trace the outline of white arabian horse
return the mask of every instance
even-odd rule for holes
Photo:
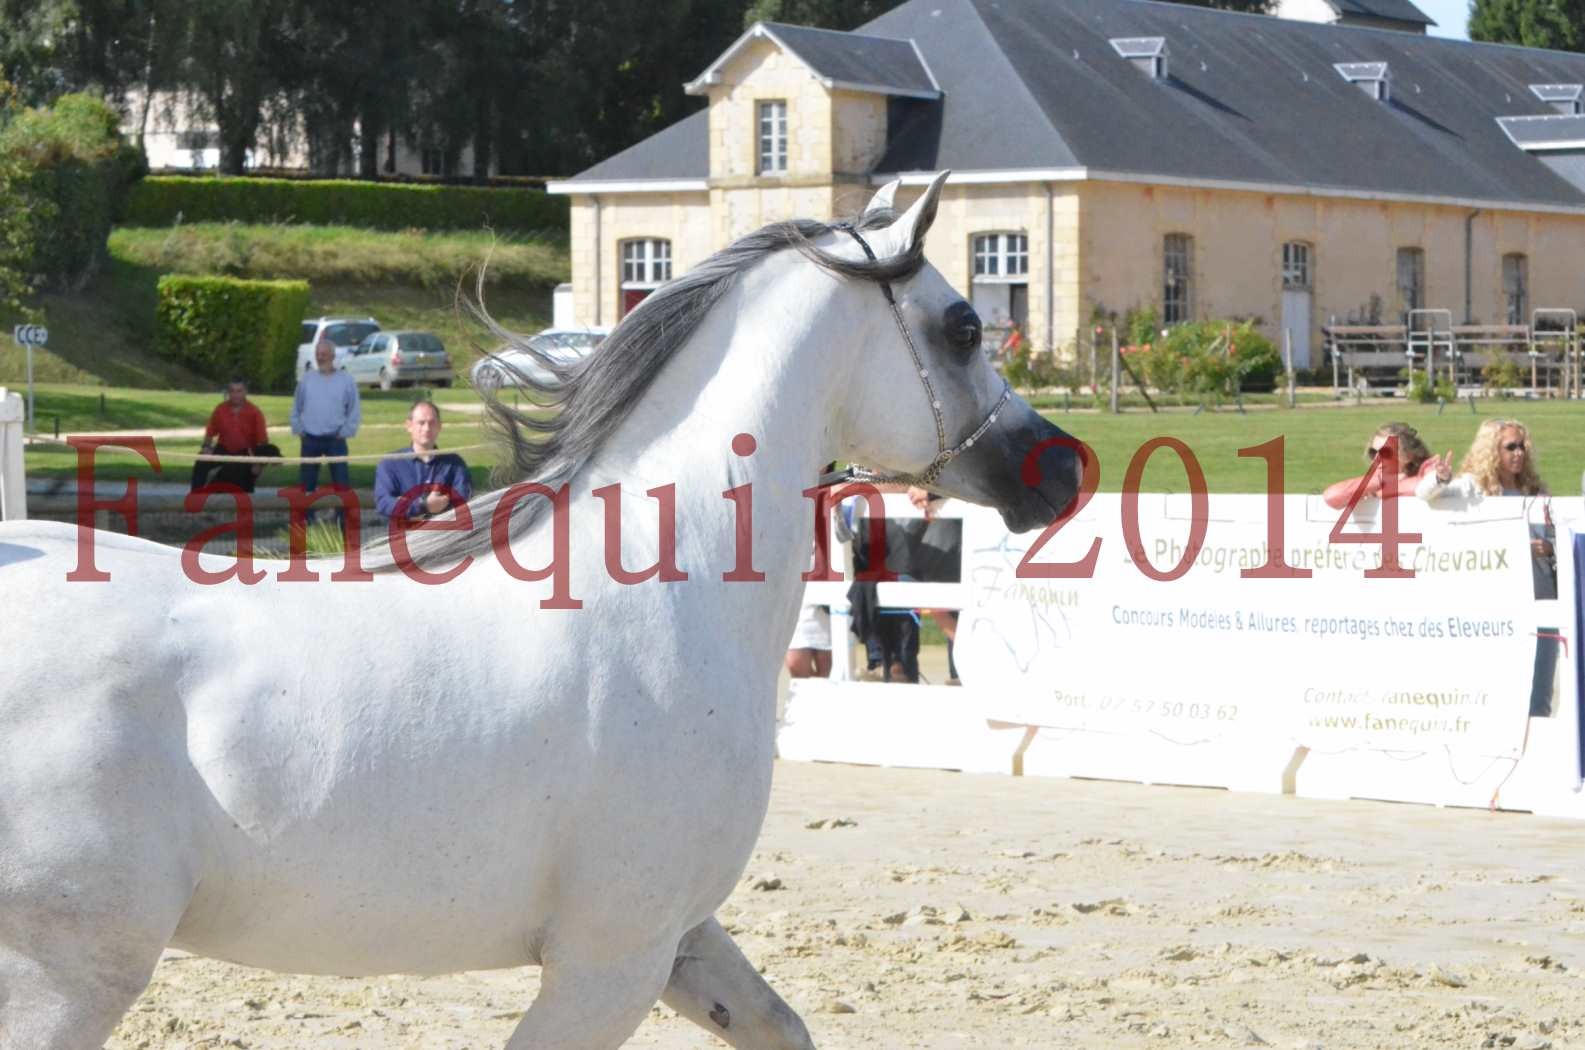
[[[170,547],[93,533],[104,582],[66,582],[80,538],[68,525],[13,522],[0,534],[0,1046],[7,1050],[97,1049],[143,989],[166,946],[276,971],[350,976],[541,965],[543,986],[507,1044],[510,1050],[612,1050],[629,1038],[658,997],[735,1048],[810,1049],[810,1034],[711,917],[739,880],[760,830],[771,788],[776,674],[798,607],[813,534],[813,505],[800,494],[833,458],[928,479],[937,490],[997,507],[1015,531],[1048,524],[1076,490],[1076,456],[1060,445],[1032,473],[1025,460],[1062,434],[1009,392],[981,350],[979,319],[921,255],[945,174],[903,216],[893,216],[889,186],[852,226],[784,222],[747,237],[656,293],[552,393],[561,412],[508,421],[525,477],[571,493],[556,515],[545,498],[491,493],[471,503],[472,531],[414,534],[424,567],[467,565],[449,584],[422,585],[374,550],[372,582],[330,581],[331,564],[309,563],[320,582],[280,580],[283,564],[261,563],[263,582],[200,585]],[[687,580],[615,581],[657,562],[664,486],[675,486],[676,564]],[[607,566],[606,528],[621,509],[620,564]],[[559,578],[522,579],[559,563]]]

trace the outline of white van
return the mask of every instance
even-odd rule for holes
[[[296,375],[314,367],[314,349],[321,337],[328,338],[335,346],[335,363],[338,368],[344,367],[346,360],[365,338],[381,330],[380,324],[371,317],[356,318],[350,317],[322,317],[302,322],[301,341],[297,349]]]

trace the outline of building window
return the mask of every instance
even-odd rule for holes
[[[1282,276],[1282,286],[1284,290],[1310,290],[1313,286],[1312,279],[1311,246],[1302,242],[1288,242],[1283,245]]]
[[[1163,301],[1162,320],[1168,325],[1186,322],[1192,318],[1192,256],[1193,238],[1185,234],[1169,234],[1164,238]]]
[[[1528,292],[1528,257],[1521,253],[1503,255],[1502,266],[1503,290],[1507,325],[1526,325],[1529,321]]]
[[[973,236],[974,279],[996,279],[1017,280],[1026,278],[1028,267],[1027,235],[1015,233],[992,233]]]
[[[441,176],[445,174],[445,157],[444,150],[439,146],[426,145],[420,151],[421,174]]]
[[[671,279],[671,248],[669,239],[636,239],[622,242],[621,257],[622,272],[621,285],[621,315],[625,315],[655,289]]]
[[[1028,291],[1028,242],[1025,233],[978,233],[971,238],[972,265],[971,301],[985,328],[987,346],[995,346],[1006,340],[1015,326],[1020,330],[1027,329]]]
[[[758,105],[758,170],[760,174],[785,174],[787,170],[787,106],[785,101],[762,101]]]
[[[1424,253],[1421,248],[1398,248],[1397,255],[1397,286],[1400,299],[1406,312],[1422,309],[1425,301],[1425,278]]]

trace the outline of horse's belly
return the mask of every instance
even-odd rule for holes
[[[275,971],[350,976],[396,973],[437,974],[464,970],[512,967],[533,963],[534,916],[499,894],[462,901],[448,891],[397,899],[382,893],[263,894],[251,900],[256,916],[183,922],[172,942],[175,947],[216,958]]]
[[[530,961],[533,938],[551,904],[545,897],[547,849],[528,828],[509,838],[494,832],[496,813],[478,812],[479,826],[457,829],[417,812],[394,819],[407,825],[380,835],[373,827],[358,832],[335,821],[305,821],[281,832],[267,843],[234,844],[202,880],[174,941],[181,948],[250,965],[286,971],[347,975],[398,972],[442,972],[521,965]]]
[[[756,839],[769,784],[768,754],[712,771],[695,762],[686,778],[678,778],[673,758],[682,746],[658,743],[654,750],[622,760],[584,755],[581,770],[548,756],[535,763],[460,762],[369,770],[327,788],[307,814],[293,808],[293,784],[265,775],[247,778],[248,790],[219,791],[237,821],[198,888],[175,942],[181,948],[262,968],[349,976],[396,972],[436,973],[531,964],[546,931],[595,928],[603,944],[631,935],[637,944],[666,926],[681,931],[706,918],[731,891]],[[652,789],[682,779],[687,795]]]

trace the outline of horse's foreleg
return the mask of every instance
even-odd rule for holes
[[[98,1050],[145,987],[180,916],[180,905],[162,909],[153,897],[110,902],[81,899],[81,884],[63,880],[47,892],[7,898],[0,915],[0,1050]]]
[[[45,963],[0,945],[0,1050],[97,1050],[102,1047],[123,1014],[138,997],[152,973],[160,951],[155,949],[152,959],[129,960],[109,973],[83,959]]]
[[[0,1050],[98,1050],[142,991],[191,902],[199,865],[183,767],[148,744],[149,733],[130,720],[73,710],[60,693],[45,718],[22,719],[0,694],[0,739],[7,750],[0,762]]]
[[[662,1000],[674,1010],[739,1050],[814,1050],[814,1044],[802,1019],[766,982],[713,917],[689,932],[680,943],[670,979]]]
[[[547,951],[543,960],[540,992],[507,1044],[506,1050],[619,1050],[655,1005],[670,972],[675,946],[662,944],[618,958],[588,958],[583,951]],[[590,942],[600,948],[600,937]]]

